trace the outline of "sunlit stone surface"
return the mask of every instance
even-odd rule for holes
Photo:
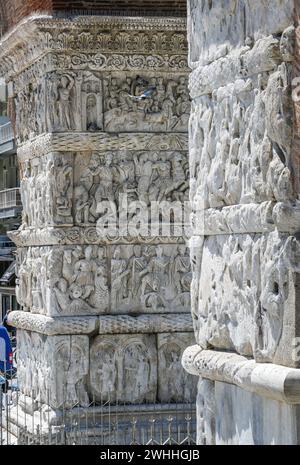
[[[188,21],[189,55],[191,68],[190,85],[192,104],[190,123],[190,197],[192,206],[193,237],[191,241],[191,255],[193,266],[192,293],[191,299],[197,346],[188,348],[182,360],[188,371],[201,377],[197,402],[198,414],[198,442],[213,444],[299,444],[299,409],[298,376],[280,366],[299,368],[299,293],[300,247],[297,233],[300,229],[299,212],[299,85],[299,2],[293,0],[251,1],[190,0]],[[246,371],[240,380],[239,364],[249,356],[249,366],[267,362],[271,383],[267,383],[263,370]],[[293,390],[293,406],[284,388]],[[228,354],[232,356],[229,369],[226,364]],[[283,394],[279,399],[274,393],[282,390]]]

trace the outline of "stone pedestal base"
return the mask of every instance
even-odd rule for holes
[[[10,435],[15,437],[15,442],[19,444],[39,444],[114,445],[177,444],[195,444],[196,432],[196,417],[194,404],[179,404],[169,405],[165,404],[133,405],[111,405],[107,402],[100,406],[80,407],[63,410],[53,410],[44,404],[38,405],[34,404],[31,399],[22,395],[22,399],[5,414],[2,419],[4,427],[8,429]]]
[[[198,345],[187,348],[183,356],[183,365],[188,372],[199,376],[197,403],[197,443],[211,445],[294,445],[299,444],[300,407],[300,370],[273,364],[257,363],[253,360],[233,353],[202,350]]]

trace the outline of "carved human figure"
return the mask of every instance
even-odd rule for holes
[[[170,394],[170,399],[177,400],[175,401],[181,400],[184,392],[185,373],[181,365],[181,353],[180,348],[176,349],[171,347],[170,354],[166,353],[165,356],[169,363],[166,363],[167,371],[166,377],[168,386],[168,390]]]
[[[74,270],[75,278],[75,282],[82,290],[81,299],[87,299],[94,290],[94,281],[93,268],[92,255],[93,251],[92,246],[86,246],[84,253],[84,257],[75,263]]]
[[[154,172],[154,181],[151,187],[150,192],[150,196],[151,200],[157,200],[158,202],[162,201],[171,184],[171,165],[169,161],[165,159],[159,159],[157,153],[154,153],[152,159],[153,157],[153,163],[152,168]]]
[[[177,86],[176,91],[177,95],[176,108],[176,112],[178,116],[180,116],[184,114],[189,114],[190,110],[190,102],[189,97],[188,88],[185,77],[180,77],[179,79],[179,83]]]
[[[89,301],[94,307],[98,307],[105,308],[108,304],[109,296],[109,292],[107,280],[107,268],[104,249],[100,246],[98,249],[98,254],[97,258],[93,262],[93,270],[95,277],[95,289]]]
[[[85,355],[80,347],[73,343],[71,344],[63,343],[58,346],[55,352],[55,370],[56,400],[59,406],[65,405],[67,407],[78,405],[87,406],[89,403],[88,397],[84,385],[84,380],[87,373],[86,366],[87,363],[84,359]]]
[[[105,166],[102,165],[99,171],[100,179],[99,185],[97,188],[95,195],[96,204],[104,200],[114,201],[114,194],[113,183],[114,169],[112,168],[113,154],[109,152],[105,154]]]
[[[126,152],[121,154],[120,160],[118,168],[118,178],[119,182],[118,191],[120,193],[126,193],[129,197],[133,197],[136,191],[135,162],[128,158]]]
[[[113,352],[104,348],[101,354],[101,358],[99,358],[99,367],[97,367],[97,371],[99,382],[99,390],[102,396],[108,395],[109,399],[111,399],[111,396],[115,393],[116,387],[116,373],[117,375],[115,360],[115,356]]]
[[[38,165],[39,161],[33,159],[32,164],[31,176],[28,183],[29,187],[28,192],[29,190],[29,207],[30,213],[29,215],[31,220],[29,224],[34,225],[36,221],[37,217],[37,199],[36,182],[38,174]]]
[[[90,206],[89,201],[89,194],[87,190],[84,185],[80,184],[75,187],[74,192],[74,196],[76,200],[75,203],[75,219],[76,223],[88,223],[89,221],[89,210]]]
[[[117,79],[113,78],[112,77],[111,82],[109,88],[109,94],[107,99],[106,100],[106,106],[107,110],[110,110],[116,108],[118,105],[118,84]]]
[[[169,257],[163,255],[163,249],[161,246],[157,246],[155,250],[156,250],[156,255],[151,258],[150,262],[146,268],[140,273],[140,278],[142,278],[141,291],[141,299],[145,298],[145,294],[150,292],[155,294],[161,291],[166,291],[167,286],[169,281],[169,277],[168,273],[170,260]]]
[[[184,291],[189,291],[186,288],[186,283],[184,280],[185,275],[190,274],[190,263],[189,258],[186,254],[186,245],[179,245],[177,249],[178,252],[174,259],[171,267],[170,268],[172,274],[172,278],[177,292],[179,294]]]
[[[73,168],[69,165],[68,161],[63,159],[61,160],[55,158],[54,166],[55,164],[56,188],[56,193],[57,215],[64,217],[71,217],[72,192],[72,181]]]
[[[272,244],[268,244],[265,254],[267,258],[262,269],[262,291],[260,299],[260,304],[257,311],[256,318],[257,327],[256,338],[257,344],[256,355],[257,359],[262,359],[265,361],[272,361],[275,352],[282,332],[284,304],[288,296],[288,291],[289,273],[284,262],[283,252],[277,258],[275,254],[276,243]]]
[[[139,400],[142,394],[147,391],[149,380],[150,371],[149,360],[146,349],[138,344],[132,344],[125,349],[124,353],[123,368],[124,372],[123,383],[123,388],[126,393],[127,391],[127,396],[130,396],[135,401]]]
[[[69,75],[63,75],[60,80],[60,83],[58,87],[58,114],[60,126],[60,130],[67,130],[72,129],[73,125],[72,120],[72,109],[71,92],[74,86],[75,82],[74,78]]]
[[[30,186],[31,170],[31,164],[29,160],[28,159],[25,163],[25,167],[24,174],[21,180],[20,184],[20,188],[23,208],[22,213],[22,221],[23,227],[29,226],[31,222],[30,209],[30,194],[29,190]]]
[[[87,130],[91,131],[95,131],[99,129],[97,123],[97,102],[96,97],[94,94],[90,94],[87,98],[86,110],[87,116]]]
[[[149,189],[151,184],[152,178],[152,162],[149,158],[148,154],[144,153],[138,158],[135,154],[134,159],[136,170],[136,174],[138,178],[138,183],[137,187],[138,199],[139,200],[148,204],[149,204]]]
[[[52,130],[58,127],[58,109],[57,105],[58,99],[58,78],[56,73],[52,73],[48,78],[47,83],[47,105],[46,118],[47,126],[48,130]]]
[[[130,87],[127,82],[123,82],[120,87],[119,91],[118,92],[118,106],[123,112],[126,111],[132,111],[134,107],[134,102],[130,97]],[[131,94],[134,95],[136,94]]]
[[[111,301],[112,309],[116,310],[119,304],[127,297],[128,293],[128,288],[127,284],[128,278],[130,271],[127,266],[127,260],[121,258],[120,249],[116,248],[111,261],[111,273],[112,277],[111,296]]]
[[[52,302],[51,309],[53,313],[58,314],[62,313],[71,315],[84,314],[91,314],[95,313],[93,307],[86,302],[83,298],[85,291],[83,287],[74,282],[71,285],[63,278],[56,279],[50,280],[49,279],[48,284],[53,291],[52,298]]]
[[[185,171],[183,167],[183,156],[179,153],[174,153],[172,157],[172,183],[170,187],[165,193],[166,197],[171,192],[175,200],[183,200],[182,194],[187,190],[189,185]]]
[[[131,257],[129,267],[131,271],[128,283],[128,287],[130,290],[133,300],[137,297],[139,293],[139,289],[141,285],[141,281],[140,276],[142,272],[146,266],[147,262],[145,258],[142,253],[142,247],[139,245],[135,245],[133,248],[133,256]]]

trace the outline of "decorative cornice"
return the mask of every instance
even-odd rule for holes
[[[47,316],[21,311],[11,311],[8,316],[8,323],[13,326],[19,329],[36,332],[50,336],[59,335],[66,335],[91,334],[96,332],[99,334],[135,334],[144,333],[148,334],[170,332],[192,332],[193,328],[192,319],[190,313],[182,314],[139,315],[135,317],[126,315],[122,315],[110,316],[106,315],[94,317],[66,317],[52,318]]]
[[[83,29],[92,26],[106,30],[108,27],[131,31],[134,30],[150,30],[181,31],[185,32],[187,27],[187,22],[186,18],[177,17],[169,17],[165,16],[161,17],[150,17],[142,16],[138,17],[134,16],[112,16],[90,15],[79,16],[67,19],[50,16],[37,16],[35,21],[38,27],[43,28],[62,28]],[[35,19],[33,15],[30,19]]]
[[[283,202],[266,201],[259,204],[253,203],[228,206],[220,208],[211,208],[204,210],[194,211],[191,216],[192,224],[192,234],[195,236],[203,236],[229,234],[249,234],[256,233],[263,234],[278,230],[280,233],[295,234],[300,231],[300,202],[295,200]]]
[[[150,334],[154,333],[193,332],[193,325],[191,315],[188,313],[182,314],[165,314],[132,316],[124,315],[99,317],[99,334],[121,334],[146,333]]]
[[[182,358],[182,366],[191,374],[215,381],[227,383],[237,386],[243,389],[268,398],[293,404],[300,404],[300,369],[296,369],[268,363],[257,363],[253,360],[234,353],[214,351],[210,350],[202,350],[200,346],[194,345],[186,349]]]
[[[18,247],[24,247],[66,245],[81,245],[85,244],[102,245],[122,245],[149,244],[153,245],[160,244],[177,244],[186,242],[185,238],[181,236],[113,236],[105,236],[97,234],[97,228],[94,226],[80,227],[75,226],[49,227],[41,229],[37,228],[31,228],[21,229],[14,231],[9,231],[8,235]]]
[[[21,162],[30,159],[52,152],[78,152],[95,150],[104,152],[118,150],[138,151],[149,150],[159,150],[163,151],[174,150],[188,150],[188,135],[184,133],[111,133],[96,131],[98,132],[78,132],[50,133],[39,136],[25,143],[18,148],[18,157]]]
[[[69,54],[74,51],[84,53],[88,55],[105,53],[143,53],[143,49],[147,55],[165,56],[175,54],[187,55],[186,28],[186,23],[184,19],[176,18],[160,18],[100,16],[86,16],[69,19],[61,19],[45,15],[27,17],[1,39],[0,46],[0,59],[1,65],[0,74],[5,75],[8,80],[32,65],[44,55],[53,52],[61,54]],[[149,39],[137,40],[135,45],[134,38],[138,32],[147,34]],[[131,35],[127,39],[122,37],[122,31],[126,36],[126,31]],[[184,67],[187,69],[187,62]]]
[[[10,325],[19,329],[31,331],[51,336],[61,334],[59,335],[89,334],[96,331],[98,327],[98,317],[70,317],[52,318],[44,315],[34,314],[23,311],[11,311],[8,316],[8,321]]]

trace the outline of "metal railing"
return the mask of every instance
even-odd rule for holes
[[[30,396],[24,396],[14,388],[11,389],[11,383],[16,383],[15,379],[0,391],[0,445],[97,445],[191,445],[196,444],[196,412],[193,404],[161,404],[131,405],[106,401],[102,403],[92,401],[89,406],[84,408],[79,405],[75,405],[66,409],[63,405],[55,411],[39,401],[34,393]]]
[[[20,206],[22,205],[21,200],[20,192],[20,188],[10,188],[12,189],[8,189],[1,191],[0,192],[0,209],[6,209]]]
[[[13,444],[20,445],[196,445],[196,422],[195,399],[190,402],[150,403],[143,403],[134,405],[118,401],[118,399],[101,401],[91,398],[89,405],[84,406],[77,404],[70,405],[67,392],[64,393],[60,404],[51,407],[52,399],[56,395],[56,391],[45,391],[42,396],[34,389],[26,395],[19,391],[17,360],[17,349],[13,347],[13,367],[0,373],[0,446]],[[103,398],[107,398],[107,392]]]
[[[10,141],[14,140],[14,133],[11,122],[8,122],[0,126],[0,145]]]

